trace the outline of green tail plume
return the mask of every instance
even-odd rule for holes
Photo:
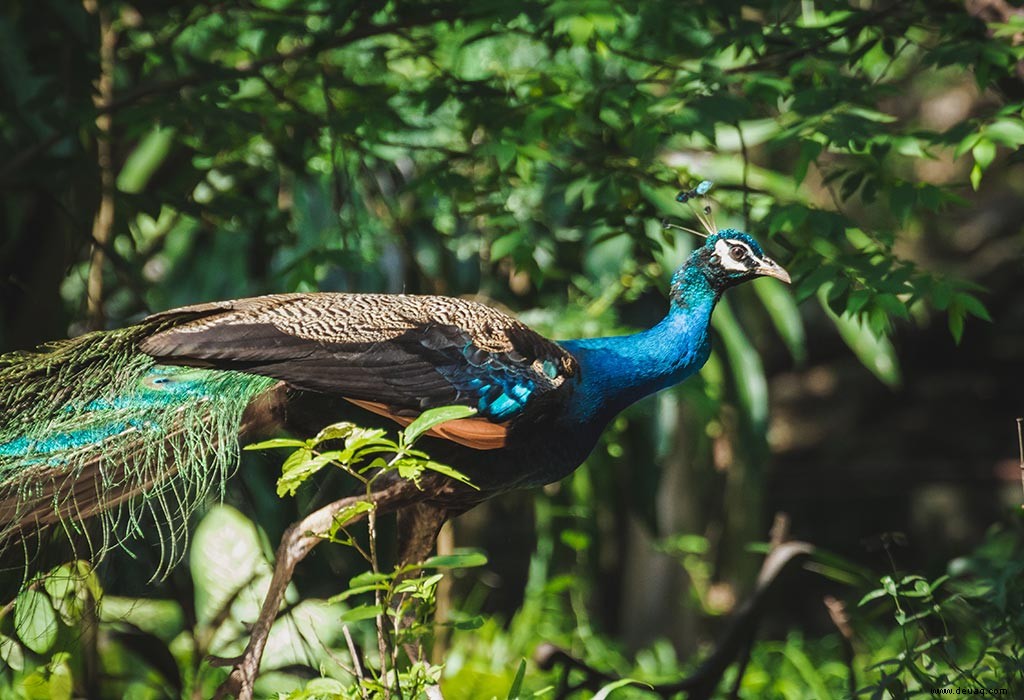
[[[238,459],[237,437],[245,409],[253,399],[276,384],[272,379],[237,372],[159,365],[137,349],[137,343],[156,329],[146,325],[95,333],[49,345],[38,352],[0,356],[0,549],[7,548],[39,530],[55,524],[85,543],[92,558],[98,558],[123,537],[138,532],[147,510],[157,516],[145,522],[167,530],[159,533],[164,547],[160,576],[182,551],[187,517],[212,491],[220,490]],[[100,524],[98,533],[81,527],[81,522],[95,516]]]

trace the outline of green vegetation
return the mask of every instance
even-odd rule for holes
[[[484,551],[415,572],[393,571],[393,552],[369,556],[367,533],[326,533],[346,543],[303,564],[271,640],[259,694],[292,697],[360,697],[345,630],[368,660],[364,689],[393,671],[412,693],[440,674],[446,699],[557,697],[587,674],[539,667],[534,656],[544,642],[629,685],[597,680],[587,692],[638,698],[694,672],[753,588],[774,511],[791,510],[793,537],[824,547],[781,578],[739,684],[739,697],[847,698],[852,672],[859,697],[925,697],[931,687],[1024,689],[1024,556],[1017,494],[1000,496],[998,465],[1014,448],[1006,387],[1020,387],[1021,256],[1024,17],[1009,5],[938,0],[758,2],[359,2],[263,0],[215,3],[8,1],[0,15],[0,350],[22,349],[92,327],[125,325],[145,312],[219,298],[312,289],[480,295],[556,338],[614,333],[646,325],[662,311],[669,276],[694,243],[660,221],[693,224],[674,194],[702,179],[713,179],[717,225],[750,231],[795,275],[793,293],[770,280],[735,290],[714,317],[715,353],[698,378],[633,408],[615,422],[587,464],[559,486],[502,499],[455,522],[455,544]],[[283,473],[266,458],[250,454],[228,493],[194,525],[187,562],[159,583],[145,544],[128,545],[101,569],[75,561],[33,581],[0,614],[0,694],[21,697],[209,697],[228,673],[206,657],[239,654],[269,580],[271,552],[285,526],[339,489],[337,472],[361,474],[353,456],[298,437]],[[432,661],[411,664],[379,613],[415,602],[418,624],[407,630]],[[914,510],[925,485],[956,492],[941,502],[943,530]],[[837,480],[803,502],[784,488],[809,477],[808,461]],[[888,460],[829,441],[847,432],[863,443],[888,434]],[[446,468],[415,452],[410,426],[401,476]],[[992,427],[961,450],[961,406]],[[842,426],[795,419],[787,390]],[[392,438],[351,427],[326,437],[380,446]],[[888,529],[916,532],[908,547],[887,533],[878,555],[861,542]],[[837,628],[820,602],[825,594],[843,601],[849,624]],[[869,484],[845,512],[834,506],[850,483]],[[977,381],[951,399],[943,384],[968,375]],[[734,664],[716,691],[724,699],[740,674]],[[920,451],[930,476],[908,466]],[[906,403],[914,419],[889,420]],[[435,602],[445,625],[431,629]]]

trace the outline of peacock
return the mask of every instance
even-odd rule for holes
[[[157,528],[155,539],[166,549],[157,576],[173,563],[187,537],[188,516],[224,484],[239,460],[239,443],[282,428],[305,436],[340,420],[406,425],[428,409],[461,404],[473,414],[432,427],[420,447],[467,478],[470,484],[433,471],[414,483],[388,473],[373,483],[377,513],[398,511],[399,562],[421,561],[428,554],[444,521],[499,493],[559,481],[584,462],[608,422],[631,403],[687,378],[703,366],[710,354],[709,323],[716,303],[726,289],[761,275],[789,282],[789,273],[767,256],[751,235],[732,229],[719,230],[702,219],[710,232],[671,279],[668,313],[655,327],[632,335],[551,341],[498,309],[460,298],[398,294],[292,293],[200,304],[158,313],[124,329],[94,332],[28,352],[0,356],[0,552],[24,552],[26,572],[52,529],[62,530],[95,559],[134,534]],[[241,698],[250,698],[266,641],[294,569],[352,496],[310,513],[286,531],[278,548],[274,576],[244,654],[238,658],[224,687]]]
[[[705,363],[710,353],[709,324],[715,304],[726,289],[761,275],[789,282],[789,276],[748,233],[727,229],[708,234],[671,279],[669,311],[657,326],[632,335],[553,342],[507,314],[476,301],[440,296],[339,293],[290,293],[200,304],[158,313],[133,326],[56,342],[35,352],[0,356],[0,547],[7,548],[52,527],[86,540],[93,553],[102,553],[147,522],[167,529],[159,537],[171,551],[183,540],[186,517],[212,493],[219,491],[238,461],[239,441],[284,428],[307,434],[341,418],[404,424],[434,406],[465,405],[476,413],[435,427],[422,447],[434,457],[467,476],[473,488],[437,473],[402,500],[404,506],[428,507],[442,514],[422,539],[432,540],[439,522],[501,492],[559,481],[584,461],[609,421],[634,401],[687,379]]]

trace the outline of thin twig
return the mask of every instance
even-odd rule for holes
[[[739,700],[740,696],[739,694],[747,667],[749,663],[753,647],[753,639],[751,637],[743,647],[737,662],[737,672],[729,696],[730,700]]]
[[[384,607],[379,586],[374,586],[374,602],[379,611],[375,617],[380,667],[380,676],[384,693],[384,700],[389,700],[391,694],[386,663],[388,657],[386,645],[386,637],[384,629]],[[368,515],[368,526],[370,561],[372,571],[375,576],[379,576],[380,571],[376,548],[376,510],[371,510]]]
[[[368,697],[364,682],[364,674],[360,657],[350,632],[348,625],[344,624],[342,629],[355,671],[355,675],[359,682],[360,693],[364,700],[368,700]]]
[[[742,172],[742,184],[743,188],[742,201],[742,206],[744,221],[744,230],[750,231],[751,227],[750,215],[749,198],[748,179],[750,162],[748,150],[742,127],[741,122],[737,121],[736,126],[740,144],[743,163]]]
[[[446,655],[448,640],[448,631],[445,625],[451,616],[452,602],[452,583],[451,576],[447,575],[438,583],[436,590],[436,606],[434,614],[435,634],[434,644],[431,653],[431,660],[436,665],[442,664]],[[451,555],[454,551],[454,534],[452,522],[448,521],[441,529],[436,540],[437,555]]]
[[[1019,465],[1021,476],[1022,490],[1024,490],[1024,433],[1022,433],[1022,423],[1024,423],[1024,418],[1018,417],[1016,420],[1017,426],[1019,450]],[[1024,509],[1024,503],[1022,503],[1021,508]]]
[[[857,683],[854,663],[855,657],[855,650],[853,646],[853,632],[844,604],[839,600],[831,596],[825,596],[824,602],[833,623],[840,633],[844,659],[848,669],[847,682],[847,688],[850,699],[857,698]]]

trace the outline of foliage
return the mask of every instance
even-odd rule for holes
[[[881,579],[881,587],[866,594],[860,604],[864,606],[884,600],[891,605],[899,632],[891,656],[875,654],[877,661],[871,668],[878,674],[865,690],[873,697],[881,697],[886,692],[897,698],[945,688],[998,689],[1011,698],[1024,693],[1024,586],[1020,575],[1024,570],[1024,541],[1021,537],[1021,520],[1017,518],[1012,529],[996,528],[982,547],[971,556],[950,562],[949,574],[930,580],[920,575],[886,576]]]
[[[138,2],[50,2],[44,22],[34,2],[11,0],[0,17],[3,59],[0,75],[0,345],[21,348],[96,324],[119,325],[151,310],[218,298],[310,289],[475,294],[509,307],[552,337],[610,334],[645,325],[662,311],[669,276],[693,244],[657,223],[682,214],[673,194],[705,177],[716,181],[718,223],[751,231],[794,273],[796,296],[770,281],[734,291],[715,319],[716,350],[701,376],[628,412],[613,424],[588,464],[560,486],[535,494],[537,539],[524,601],[504,617],[480,609],[481,629],[453,632],[445,673],[452,697],[505,697],[539,639],[559,642],[599,667],[651,681],[689,669],[668,642],[646,644],[636,655],[600,631],[646,625],[620,612],[625,575],[639,565],[619,558],[647,540],[685,535],[680,600],[664,601],[660,624],[694,620],[674,643],[681,650],[707,641],[753,574],[745,545],[764,536],[769,463],[768,378],[784,364],[777,340],[795,361],[818,361],[831,333],[879,380],[895,388],[907,375],[897,359],[901,337],[915,324],[943,323],[957,341],[987,312],[989,275],[966,259],[985,246],[963,224],[1012,174],[1024,136],[1018,21],[984,21],[953,0],[675,3],[651,2],[382,3],[270,0],[189,4]],[[243,469],[244,486],[263,499],[252,521],[227,508],[213,508],[194,539],[187,583],[160,601],[108,598],[106,667],[136,693],[208,692],[223,675],[204,655],[236,653],[267,568],[226,558],[223,542],[239,542],[240,558],[261,562],[287,506]],[[789,633],[755,647],[743,691],[790,697],[843,696],[838,638]],[[960,671],[918,647],[940,638],[925,630],[939,612],[886,633],[888,618],[874,618],[859,629],[882,672],[912,683],[911,665],[952,679]],[[3,618],[0,657],[48,683],[70,663],[76,683],[86,676],[79,654],[49,657],[71,631],[55,603],[58,638],[45,652],[50,632],[20,638],[11,613]],[[949,656],[967,670],[963,648],[1016,655],[997,635],[1003,612],[970,598],[980,623],[960,626]],[[292,642],[313,628],[340,635],[341,602],[291,613],[300,631],[275,630]],[[277,487],[290,494],[315,470],[340,471],[304,441]],[[98,259],[90,253],[104,170],[113,170],[114,225]],[[103,13],[116,39],[112,104],[96,106]],[[964,599],[951,579],[933,591],[947,624]],[[112,115],[113,163],[99,164],[99,113]],[[554,682],[529,665],[521,684],[524,698]],[[52,617],[41,602],[19,614],[26,630]],[[889,572],[900,605],[919,580]],[[102,274],[102,292],[90,308],[87,282],[94,267]],[[461,603],[482,606],[488,587],[480,582]],[[348,677],[323,654],[326,683]],[[977,580],[997,582],[994,554]],[[340,636],[323,643],[346,659]]]
[[[590,540],[559,524],[577,517],[540,504],[537,511],[539,540],[523,604],[509,622],[473,609],[480,596],[469,595],[446,621],[435,618],[439,583],[446,574],[468,567],[488,567],[485,555],[464,551],[433,557],[418,565],[385,567],[378,553],[377,528],[372,504],[341,512],[324,538],[357,551],[368,569],[351,577],[346,588],[325,601],[298,597],[292,589],[288,606],[273,628],[258,692],[292,700],[422,697],[426,687],[440,682],[447,699],[549,697],[561,683],[557,675],[528,663],[540,642],[555,643],[623,679],[605,684],[595,697],[649,698],[651,685],[671,681],[696,670],[700,658],[680,659],[672,645],[663,639],[631,656],[600,630],[584,602]],[[104,697],[208,697],[227,674],[209,661],[240,652],[271,576],[263,539],[255,525],[229,506],[217,506],[203,519],[191,543],[193,601],[105,596],[96,575],[84,561],[63,565],[31,582],[0,622],[0,657],[9,673],[0,674],[0,690],[13,698],[69,698],[87,685],[97,637]],[[798,630],[756,643],[742,677],[733,668],[715,697],[725,697],[731,684],[754,697],[845,698],[850,683],[858,681],[856,697],[903,699],[944,688],[1006,688],[1012,697],[1024,676],[1024,583],[1024,523],[1018,515],[1004,527],[994,528],[984,545],[970,556],[950,562],[947,574],[933,579],[894,570],[865,594],[863,568],[822,552],[808,568],[844,585],[845,597],[861,606],[851,612],[855,657],[844,661],[844,641],[835,633],[811,640]],[[435,409],[391,439],[378,432],[343,422],[308,440],[273,439],[252,448],[292,448],[279,482],[282,497],[324,467],[336,468],[365,485],[387,471],[412,479],[432,462],[415,446],[416,438],[443,421],[465,416],[460,410]],[[674,536],[661,545],[689,573],[705,616],[715,619],[722,613],[707,603],[708,540],[694,536]],[[441,664],[427,661],[438,624],[449,629],[448,651]],[[578,559],[568,570],[557,571],[553,553],[557,544],[576,550]],[[364,512],[370,516],[366,535],[358,535],[350,523]]]
[[[307,687],[288,696],[289,700],[312,698],[350,698],[419,696],[439,681],[442,668],[425,661],[423,641],[430,634],[437,586],[445,574],[427,571],[486,565],[486,557],[473,553],[436,556],[423,562],[397,563],[391,571],[384,571],[378,554],[376,507],[371,499],[377,483],[394,476],[419,484],[424,471],[434,471],[472,486],[467,477],[448,466],[431,460],[424,451],[413,448],[418,438],[438,425],[475,414],[475,410],[461,405],[426,410],[401,431],[396,441],[385,437],[385,430],[363,428],[351,423],[339,423],[327,427],[311,440],[275,439],[251,445],[246,449],[277,447],[298,448],[285,460],[278,486],[278,496],[294,495],[296,489],[325,467],[332,466],[358,481],[367,497],[335,513],[330,530],[321,534],[331,542],[353,547],[371,568],[349,580],[349,588],[331,598],[329,602],[349,601],[369,596],[371,601],[350,607],[340,618],[345,625],[372,619],[375,624],[377,658],[374,666],[355,656],[351,661],[351,673],[356,682],[347,688],[339,683]],[[351,523],[366,514],[368,523],[367,547],[362,547],[350,530]],[[410,664],[400,669],[399,654],[404,648]],[[460,624],[471,629],[476,623],[469,621]]]
[[[0,273],[6,291],[0,343],[25,346],[66,333],[72,321],[120,323],[147,311],[218,298],[311,289],[476,294],[509,306],[555,338],[612,333],[647,324],[662,310],[668,279],[693,244],[657,223],[683,213],[673,195],[702,177],[716,181],[718,225],[749,229],[795,273],[796,298],[769,280],[735,291],[714,321],[718,348],[698,384],[659,402],[661,416],[677,410],[682,420],[645,429],[623,422],[607,449],[633,454],[644,466],[630,511],[649,522],[661,473],[637,442],[660,445],[661,458],[685,431],[703,464],[726,441],[737,456],[729,496],[754,503],[747,519],[724,505],[725,487],[691,486],[722,506],[727,551],[761,535],[760,483],[767,467],[768,395],[764,352],[780,337],[795,360],[806,356],[806,324],[818,339],[827,326],[884,382],[895,387],[902,378],[891,330],[942,316],[958,339],[970,317],[988,317],[977,286],[914,251],[918,240],[952,241],[966,197],[1001,175],[1024,136],[1014,34],[969,15],[958,1],[702,3],[586,1],[364,3],[327,0],[201,4],[101,2],[116,42],[112,104],[97,108],[91,86],[101,71],[98,43],[104,20],[80,4],[55,0],[55,21],[36,22],[31,3],[14,1],[0,20],[5,47],[0,134],[2,218],[10,232]],[[101,313],[90,312],[86,290],[100,175],[98,111],[112,117],[115,221],[101,259]],[[928,118],[929,99],[956,90],[966,105],[951,121]],[[607,500],[625,487],[617,478],[597,479],[593,496]],[[726,562],[724,578],[741,576]]]
[[[385,430],[362,428],[351,423],[338,423],[326,427],[310,440],[278,438],[246,446],[248,450],[275,448],[296,448],[284,463],[282,475],[277,486],[278,496],[293,495],[300,486],[324,467],[335,466],[362,484],[368,497],[373,492],[374,484],[393,473],[418,485],[424,472],[431,471],[443,474],[471,486],[467,477],[448,466],[431,460],[427,454],[412,447],[417,439],[432,428],[449,421],[468,417],[475,414],[475,409],[463,406],[449,406],[425,411],[413,421],[400,433],[397,441],[387,438]],[[337,519],[341,524],[360,513],[373,511],[369,503],[360,503],[353,512],[341,513]],[[337,441],[341,442],[341,449],[323,449],[324,444],[330,447]]]
[[[671,195],[699,175],[718,181],[729,223],[778,238],[799,277],[798,297],[807,299],[829,282],[827,303],[835,312],[861,316],[876,337],[921,303],[946,312],[958,338],[966,315],[986,316],[972,289],[896,257],[898,234],[926,225],[932,214],[960,201],[965,181],[917,182],[911,171],[916,160],[970,156],[975,188],[1001,152],[1024,144],[1021,103],[999,104],[941,130],[924,128],[893,99],[906,84],[943,80],[955,70],[969,70],[981,89],[1004,84],[1021,50],[1001,34],[995,41],[955,3],[913,2],[850,6],[844,2],[697,5],[541,2],[464,4],[444,1],[375,7],[357,2],[274,3],[184,7],[107,4],[119,43],[113,116],[122,157],[115,194],[121,223],[109,254],[121,268],[110,280],[114,316],[183,301],[180,283],[187,275],[214,296],[258,291],[273,279],[291,289],[395,287],[400,279],[416,288],[478,289],[505,297],[493,273],[508,268],[531,289],[525,303],[542,306],[560,299],[567,279],[584,298],[611,282],[614,296],[630,293],[626,276],[660,284],[671,271],[679,243],[649,221],[678,212]],[[54,101],[59,68],[37,68],[28,57],[55,39],[48,32],[19,32],[31,15],[19,7],[2,21],[8,48],[10,99],[0,125],[8,155],[29,168],[16,174],[25,181],[70,158],[88,162],[87,145],[72,138],[78,129],[95,136],[89,91]],[[580,279],[582,254],[617,240],[636,269],[610,269],[589,282]],[[95,20],[69,9],[62,19],[77,41],[88,44]],[[223,246],[247,252],[228,271],[206,256]],[[404,261],[386,277],[372,269],[400,250]],[[29,204],[10,201],[10,217],[22,220]],[[73,275],[66,289],[69,300],[81,298]],[[821,186],[826,207],[812,195]]]

